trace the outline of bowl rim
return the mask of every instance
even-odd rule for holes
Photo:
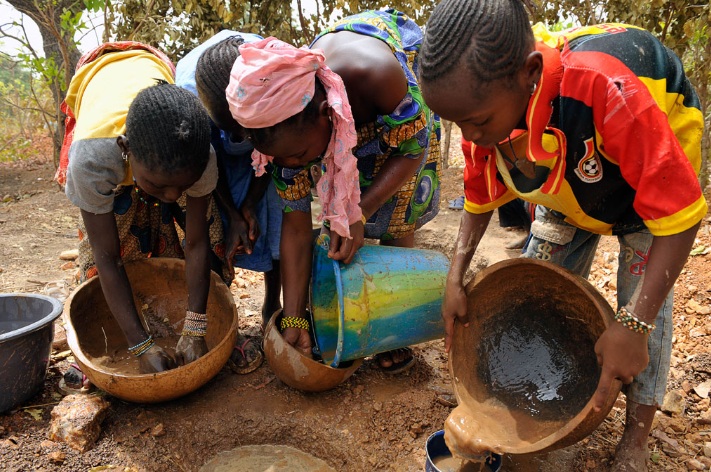
[[[50,313],[39,320],[23,327],[0,335],[0,343],[5,342],[41,329],[49,325],[61,315],[63,311],[63,303],[56,298],[41,294],[29,293],[21,293],[0,293],[0,298],[18,297],[23,298],[33,298],[43,300],[48,302],[52,305],[52,309]]]

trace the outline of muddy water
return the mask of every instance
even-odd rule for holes
[[[131,375],[141,375],[138,358],[129,353],[127,350],[114,351],[112,354],[94,359],[96,364],[107,370],[118,374]],[[166,337],[154,338],[157,345],[161,347],[170,355],[175,355],[175,348],[180,336],[178,335],[171,335]]]
[[[200,472],[262,471],[267,472],[336,472],[326,462],[293,447],[274,445],[253,445],[241,447],[221,453],[200,468]]]
[[[485,462],[475,462],[469,461],[450,455],[444,455],[442,456],[434,457],[432,461],[436,468],[441,472],[489,472],[493,469]]]
[[[579,320],[569,319],[547,311],[535,312],[520,308],[488,319],[482,328],[482,341],[478,347],[479,364],[477,374],[490,393],[508,408],[522,412],[543,421],[556,421],[567,420],[575,416],[585,405],[594,392],[599,373],[594,350],[594,342],[589,336]]]

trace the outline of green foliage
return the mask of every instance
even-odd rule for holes
[[[51,102],[51,96],[46,88],[33,90],[32,85],[35,80],[30,70],[24,67],[22,63],[0,56],[0,107],[0,153],[0,161],[11,161],[30,156],[36,155],[39,151],[34,144],[35,138],[44,134],[44,124],[41,111],[34,106],[38,101],[46,104]]]
[[[183,1],[161,0],[128,0],[109,4],[107,24],[112,25],[111,35],[117,39],[142,41],[164,49],[173,60],[177,60],[194,47],[223,29],[229,29],[269,36],[274,36],[298,46],[310,43],[320,31],[333,21],[364,10],[391,7],[402,10],[421,24],[425,23],[435,4],[434,0],[421,0],[393,2],[378,0],[316,0],[314,11],[308,12],[303,9],[301,0],[290,2],[267,0],[255,0],[248,2],[233,0],[187,0]]]

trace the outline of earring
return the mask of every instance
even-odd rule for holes
[[[123,161],[127,163],[128,161],[128,153],[124,151],[122,153],[122,157]]]
[[[537,87],[537,83],[533,83],[533,84],[531,88],[530,95],[534,95],[534,94],[536,91]]]

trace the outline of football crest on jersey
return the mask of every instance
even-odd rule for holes
[[[579,162],[575,171],[575,173],[581,181],[588,183],[594,183],[600,181],[602,178],[603,172],[602,163],[594,148],[593,139],[589,139],[585,140],[585,155]]]

